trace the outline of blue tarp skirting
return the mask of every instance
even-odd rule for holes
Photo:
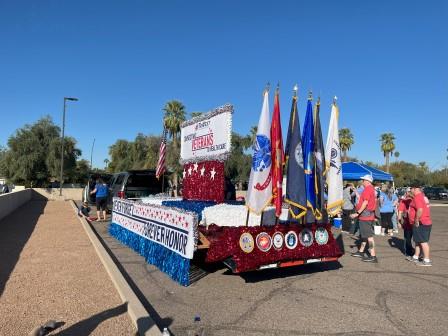
[[[353,162],[342,162],[342,172],[343,180],[359,180],[363,176],[367,174],[372,175],[373,179],[379,181],[393,181],[393,176],[390,174],[376,168],[371,167],[361,163]]]

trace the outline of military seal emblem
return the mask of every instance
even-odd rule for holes
[[[261,250],[262,252],[266,252],[270,250],[272,246],[272,240],[268,233],[264,232],[262,232],[258,234],[256,238],[256,244],[260,251]]]
[[[300,232],[299,236],[299,240],[302,246],[303,245],[304,247],[308,247],[312,245],[313,241],[313,235],[310,229],[305,228]]]
[[[248,232],[244,232],[246,233],[241,234],[239,242],[240,247],[242,251],[246,253],[251,253],[254,249],[254,245],[255,247],[253,236]]]
[[[322,227],[319,228],[315,230],[315,238],[316,242],[320,245],[324,245],[327,244],[329,237],[328,233],[326,229]]]
[[[282,233],[280,232],[275,232],[272,237],[274,249],[279,250],[283,247],[284,237]]]
[[[295,231],[289,231],[285,236],[285,244],[288,249],[295,249],[298,243],[298,239],[297,235]]]

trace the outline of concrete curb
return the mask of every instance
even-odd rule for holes
[[[151,317],[129,285],[101,243],[88,222],[83,217],[78,217],[91,242],[110,277],[120,296],[123,301],[128,303],[127,312],[139,335],[152,336],[161,336],[162,334],[160,330],[156,325]],[[71,204],[76,213],[78,212],[78,208],[72,199]]]

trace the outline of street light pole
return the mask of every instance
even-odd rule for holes
[[[95,142],[95,138],[94,137],[92,146],[91,150],[90,165],[90,169],[92,172],[92,168],[93,152]]]
[[[63,172],[64,152],[64,139],[65,123],[66,103],[66,101],[78,101],[78,99],[76,98],[64,97],[63,114],[62,126],[61,145],[61,160],[60,179],[60,186],[59,195],[62,196]]]

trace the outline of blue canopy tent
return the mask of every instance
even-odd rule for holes
[[[343,180],[359,180],[363,175],[370,174],[374,180],[379,181],[393,181],[393,176],[390,174],[376,168],[368,166],[364,164],[355,162],[342,162],[342,172]]]

